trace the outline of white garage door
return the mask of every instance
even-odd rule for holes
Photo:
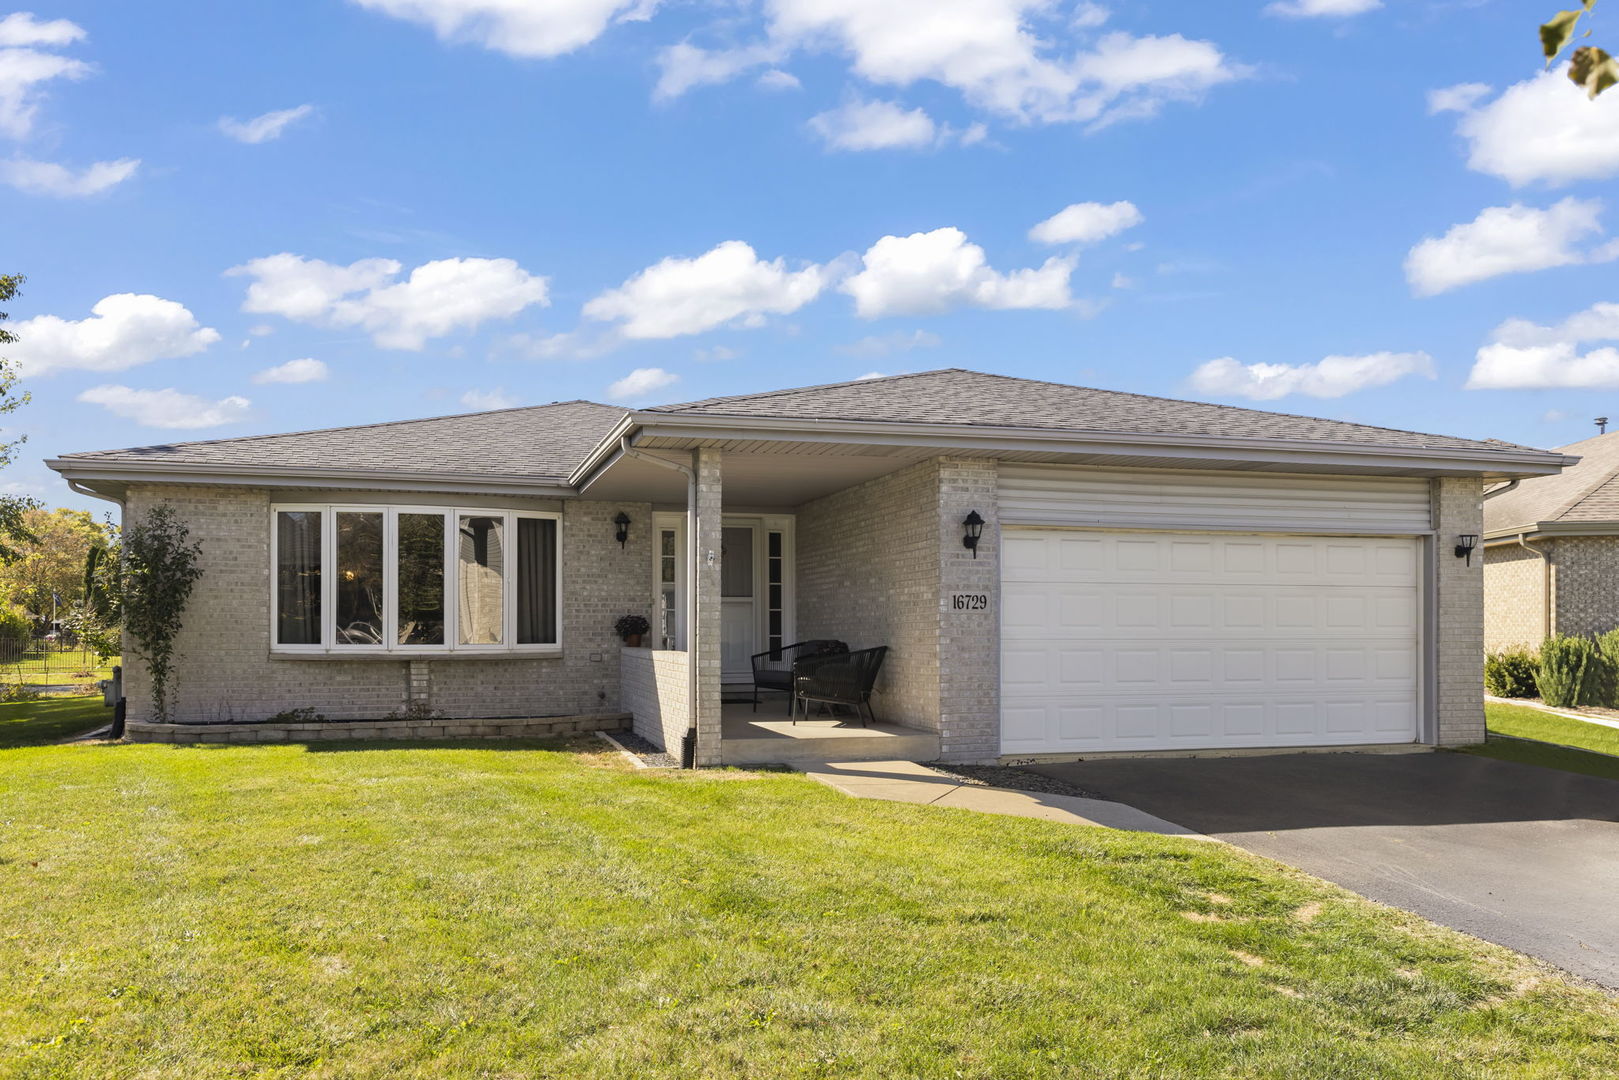
[[[1124,532],[1008,528],[1003,531],[1002,660],[1002,752],[1006,754],[1398,743],[1416,740],[1418,715],[1418,543],[1415,539]]]

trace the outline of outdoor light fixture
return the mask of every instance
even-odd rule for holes
[[[1478,536],[1471,534],[1462,534],[1457,537],[1457,543],[1454,549],[1454,555],[1458,558],[1465,558],[1470,567],[1471,555],[1476,547]]]
[[[626,544],[631,520],[625,512],[620,511],[613,520],[616,528],[615,538],[620,544],[622,549]]]
[[[977,547],[985,524],[984,520],[977,511],[971,511],[963,521],[964,532],[963,543],[964,547],[972,551],[974,559],[976,558]]]

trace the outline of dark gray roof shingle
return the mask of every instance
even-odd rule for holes
[[[160,445],[65,455],[64,459],[76,462],[145,462],[161,465],[243,466],[252,468],[331,469],[410,473],[458,473],[518,478],[540,482],[562,482],[625,414],[625,409],[586,401],[573,401],[497,411],[292,433]]]
[[[1132,434],[1197,435],[1304,440],[1413,449],[1531,450],[1497,440],[1473,440],[1229,406],[1154,397],[954,369],[944,370],[711,399],[657,407],[648,411],[726,416],[977,425]]]

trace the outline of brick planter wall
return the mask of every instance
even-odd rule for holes
[[[630,722],[629,713],[607,713],[563,717],[487,719],[481,720],[436,718],[326,723],[164,724],[133,721],[126,726],[125,742],[200,743],[238,744],[253,743],[306,743],[343,740],[482,739],[540,738],[582,732],[625,730]]]

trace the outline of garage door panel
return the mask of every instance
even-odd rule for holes
[[[1009,754],[1087,750],[1310,745],[1412,741],[1416,735],[1418,660],[1417,544],[1412,539],[1088,533],[1008,528],[1008,547],[1024,551],[1003,579],[1003,704],[1019,721],[1003,726],[1003,751]],[[1031,544],[1044,544],[1044,557],[1028,551]]]

